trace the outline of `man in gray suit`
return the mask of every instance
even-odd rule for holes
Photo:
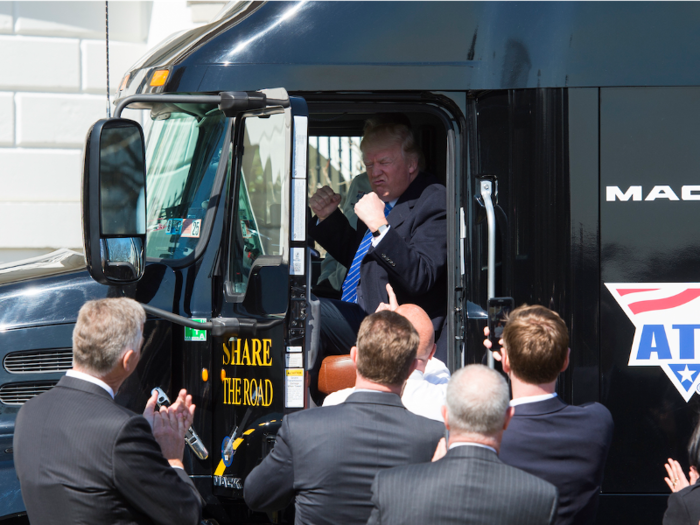
[[[507,384],[500,374],[482,365],[470,365],[454,373],[447,388],[447,406],[442,409],[449,435],[448,452],[442,440],[433,463],[406,466],[378,472],[372,487],[372,500],[374,507],[367,525],[441,523],[439,524],[529,525],[550,524],[555,520],[557,505],[557,490],[552,484],[505,464],[498,459],[498,452],[503,432],[508,425],[513,411],[509,406],[509,392]]]
[[[201,513],[201,500],[193,484],[183,469],[184,436],[192,421],[195,407],[184,389],[170,408],[155,412],[156,396],[149,398],[143,417],[113,402],[114,394],[136,367],[140,359],[145,312],[136,301],[125,298],[111,298],[88,302],[81,308],[73,334],[73,367],[53,389],[28,401],[18,413],[13,445],[16,469],[29,519],[33,525],[95,523],[192,525],[198,523]]]
[[[396,466],[429,461],[444,431],[442,424],[411,413],[401,403],[400,394],[404,383],[414,368],[419,337],[407,318],[390,311],[381,311],[365,318],[359,328],[357,343],[350,354],[357,367],[356,390],[343,404],[295,412],[284,417],[273,451],[246,477],[244,489],[245,502],[255,510],[274,511],[283,509],[296,498],[296,524],[365,524],[371,512],[370,489],[376,472]]]

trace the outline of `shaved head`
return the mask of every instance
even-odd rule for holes
[[[431,319],[422,308],[414,304],[402,304],[394,311],[408,319],[418,333],[420,340],[416,356],[416,358],[422,361],[423,369],[425,364],[430,358],[434,348],[434,328]]]

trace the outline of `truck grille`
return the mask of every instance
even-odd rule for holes
[[[6,405],[21,405],[33,397],[49,390],[56,385],[57,381],[38,381],[34,382],[30,382],[12,383],[6,384],[0,387],[0,402]]]
[[[4,367],[8,372],[20,374],[25,373],[34,373],[61,372],[69,370],[72,366],[72,348],[60,348],[26,352],[16,352],[8,354],[3,361]]]

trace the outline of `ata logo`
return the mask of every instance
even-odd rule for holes
[[[688,402],[700,384],[700,347],[696,344],[700,330],[700,283],[605,283],[608,289],[635,326],[636,330],[628,365],[633,366],[657,366],[661,367],[684,399]]]

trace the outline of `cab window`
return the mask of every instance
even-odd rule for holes
[[[220,160],[225,136],[226,117],[216,109],[202,116],[176,112],[159,116],[153,123],[148,134],[146,152],[147,174],[147,256],[156,259],[176,260],[192,254],[200,239],[204,228],[209,201]]]
[[[232,252],[230,274],[231,293],[238,294],[245,293],[251,267],[259,256],[283,256],[287,251],[288,240],[287,223],[283,218],[288,215],[288,209],[284,195],[288,183],[288,150],[286,146],[285,114],[274,114],[262,117],[249,117],[244,120],[243,151],[240,162],[236,203],[237,215],[232,227]]]

